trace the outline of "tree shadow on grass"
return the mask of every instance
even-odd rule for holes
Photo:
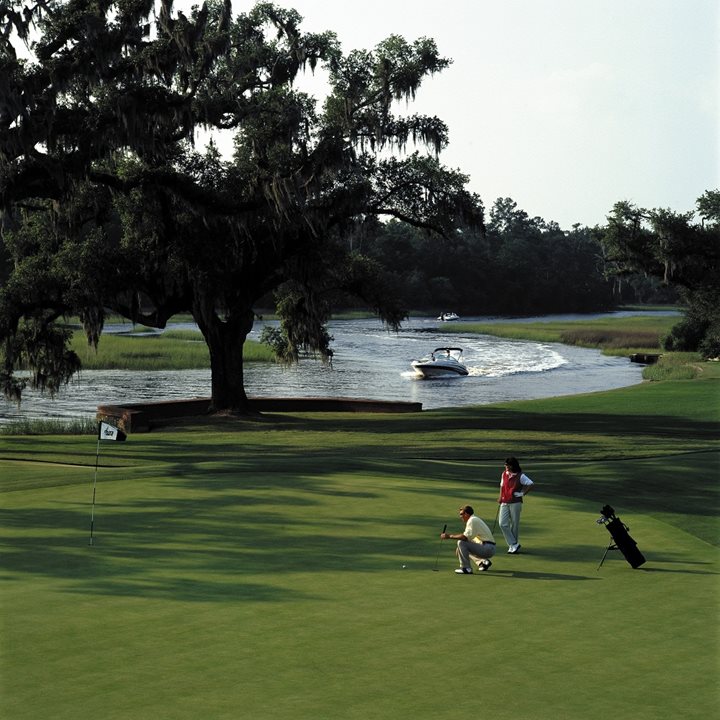
[[[49,508],[0,510],[0,518],[12,531],[13,537],[3,543],[0,565],[5,580],[33,582],[34,578],[52,578],[65,593],[128,597],[195,602],[252,602],[283,603],[325,597],[321,586],[307,584],[299,575],[310,573],[341,572],[371,572],[385,569],[407,553],[407,538],[378,537],[372,533],[383,519],[361,518],[366,534],[354,534],[350,540],[359,551],[350,563],[344,550],[348,528],[359,525],[342,518],[326,521],[321,534],[315,522],[291,511],[284,520],[288,534],[285,546],[278,548],[278,538],[268,532],[267,517],[236,497],[209,494],[202,498],[150,499],[98,507],[93,546],[89,545],[89,515],[84,508],[70,509],[65,503]],[[410,536],[422,537],[424,522],[403,517]],[[298,582],[274,581],[276,575],[289,571],[298,575]],[[432,544],[427,537],[428,553]]]
[[[562,562],[585,563],[597,566],[601,559],[608,545],[599,544],[597,547],[589,545],[557,545],[549,546],[545,545],[528,547],[527,550],[524,546],[519,553],[511,559],[515,562],[514,558],[531,557],[554,562]]]
[[[639,571],[650,573],[677,573],[693,575],[720,575],[720,572],[716,571],[695,569],[691,568],[670,568],[648,567],[644,565],[636,569]]]
[[[673,553],[669,552],[660,554],[649,553],[645,552],[646,564],[636,568],[640,571],[651,573],[678,573],[696,575],[720,575],[720,566],[716,563],[701,560],[695,561],[689,560],[684,556],[677,553]]]
[[[80,589],[74,585],[65,588],[66,592],[103,596],[124,597],[136,597],[183,602],[243,602],[284,603],[310,599],[319,599],[315,596],[285,587],[280,588],[258,583],[248,582],[240,577],[235,581],[223,582],[182,578],[175,577],[163,582],[142,580],[134,581],[118,578],[112,580],[102,579],[88,582]]]
[[[211,548],[189,547],[183,538],[176,535],[160,538],[150,533],[133,539],[125,545],[121,534],[104,532],[96,535],[94,545],[89,547],[87,535],[58,533],[28,534],[15,540],[2,555],[0,563],[5,581],[19,580],[32,581],[33,577],[53,578],[64,592],[85,595],[127,597],[195,602],[268,602],[283,603],[306,599],[317,599],[318,595],[301,590],[259,581],[256,575],[265,562],[262,551],[249,553],[242,547],[235,548],[215,542]]]
[[[513,557],[512,562],[522,562],[519,558],[526,557],[540,558],[555,563],[571,562],[576,563],[586,563],[593,572],[614,566],[618,562],[630,569],[630,565],[620,551],[615,548],[610,548],[607,554],[603,559],[608,545],[599,545],[595,548],[588,545],[569,545],[565,546],[543,547],[532,548],[527,551],[521,551],[518,555]],[[688,561],[683,555],[659,554],[643,551],[643,555],[646,559],[646,563],[636,569],[651,572],[657,572],[714,575],[720,574],[713,563],[701,561]],[[657,567],[661,566],[674,565],[674,567]]]
[[[571,581],[583,580],[588,581],[600,580],[600,577],[560,573],[556,573],[537,571],[539,572],[515,570],[493,570],[486,574],[492,576],[507,579],[534,580]]]

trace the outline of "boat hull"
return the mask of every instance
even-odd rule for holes
[[[412,363],[412,367],[416,373],[426,378],[431,378],[456,375],[459,376],[467,376],[468,372],[467,368],[460,364],[422,363]]]

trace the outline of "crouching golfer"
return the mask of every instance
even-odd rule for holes
[[[459,509],[460,518],[465,522],[465,528],[462,534],[452,534],[445,532],[440,534],[441,539],[457,540],[456,554],[460,563],[460,567],[454,571],[458,574],[472,574],[471,563],[471,556],[477,563],[479,571],[487,571],[492,564],[490,559],[495,553],[496,545],[491,531],[483,520],[474,514],[472,506],[466,505]]]

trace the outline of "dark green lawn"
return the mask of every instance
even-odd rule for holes
[[[710,718],[716,710],[718,646],[718,380],[702,380],[646,384],[608,393],[406,415],[270,415],[256,421],[217,420],[130,437],[126,443],[102,443],[98,476],[93,547],[88,544],[96,446],[94,437],[0,437],[2,622],[2,716],[14,719],[98,717],[104,720],[228,718],[451,718],[479,712],[495,719],[576,719],[610,711],[623,719]],[[469,502],[492,524],[501,464],[509,453],[518,455],[537,486],[525,506],[521,555],[497,554],[490,573],[456,577],[452,546],[437,539],[444,523],[459,531],[458,504]],[[595,521],[606,502],[614,506],[648,560],[634,571],[615,550],[597,570],[611,537]]]

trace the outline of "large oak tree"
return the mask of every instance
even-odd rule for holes
[[[720,190],[708,190],[697,201],[697,220],[695,212],[680,213],[660,208],[647,210],[626,202],[617,202],[608,218],[608,224],[599,231],[609,271],[617,275],[647,274],[677,288],[686,306],[685,318],[672,331],[664,343],[667,350],[700,351],[705,357],[717,357],[720,353]]]
[[[431,39],[409,42],[394,35],[370,51],[343,53],[333,33],[302,33],[299,14],[264,2],[234,17],[229,0],[204,3],[187,15],[174,10],[172,0],[37,0],[34,5],[13,0],[0,8],[4,40],[0,53],[0,195],[3,211],[3,242],[12,267],[0,290],[0,337],[3,359],[0,377],[5,395],[20,398],[23,384],[13,372],[21,363],[33,369],[33,384],[54,392],[79,368],[59,319],[79,314],[91,343],[98,343],[107,309],[151,327],[163,327],[177,312],[191,311],[210,348],[213,409],[243,411],[247,406],[241,354],[258,299],[276,290],[291,349],[303,346],[327,353],[326,323],[334,292],[351,292],[362,298],[391,326],[398,326],[404,314],[376,265],[343,242],[344,233],[367,216],[391,216],[445,237],[466,225],[482,226],[483,206],[465,187],[467,178],[442,166],[436,157],[448,140],[446,126],[436,117],[397,114],[398,102],[412,100],[424,79],[448,66]],[[192,145],[199,128],[234,133],[234,156],[224,160],[213,144],[201,154]],[[327,94],[322,103],[297,88],[303,73],[318,69],[327,77]],[[10,38],[25,40],[32,48],[31,60],[20,59]],[[409,143],[426,149],[406,152]]]

